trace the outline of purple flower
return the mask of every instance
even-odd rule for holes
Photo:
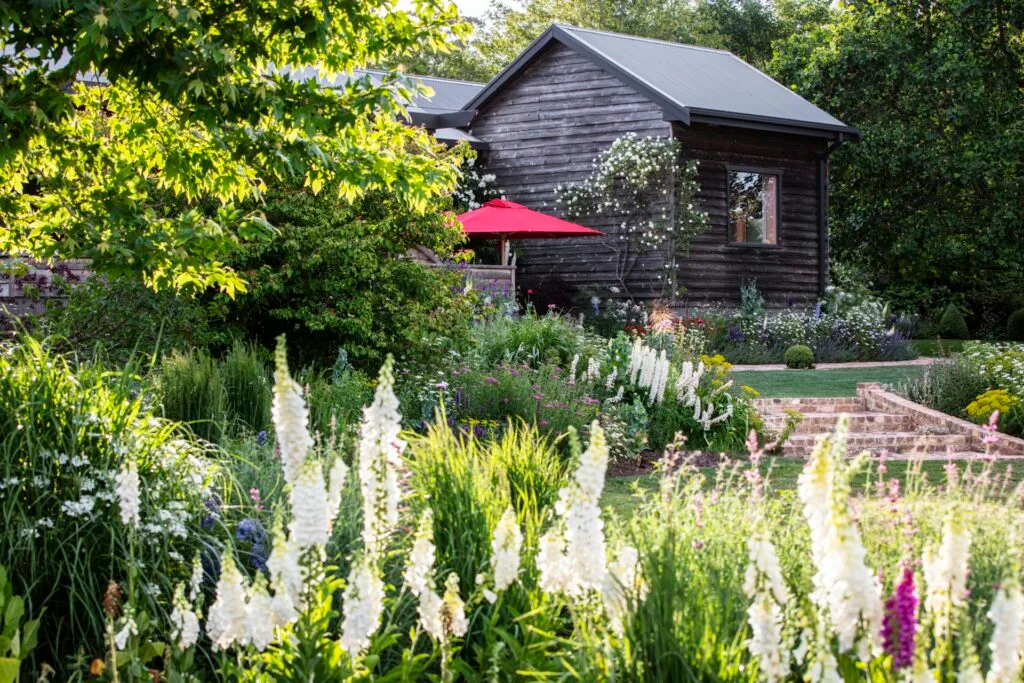
[[[449,385],[448,384],[448,383],[444,381],[440,381],[435,385],[438,390],[443,391],[447,389]]]
[[[494,385],[498,384],[499,380],[497,378],[491,377],[486,377],[485,379],[484,377],[484,382],[490,385]]]
[[[264,430],[258,433],[256,437],[256,441],[257,445],[262,446],[266,443],[267,437],[267,432]]]
[[[893,657],[893,670],[898,670],[912,665],[915,646],[915,637],[917,626],[917,613],[918,600],[915,588],[913,571],[909,567],[905,567],[900,581],[891,597],[885,602],[885,614],[883,620],[882,634],[885,652]]]

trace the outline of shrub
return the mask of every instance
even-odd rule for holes
[[[217,343],[218,333],[210,326],[207,312],[200,301],[179,295],[170,290],[152,291],[136,279],[124,278],[109,280],[99,275],[70,288],[68,299],[63,306],[53,301],[40,321],[36,333],[49,339],[49,344],[55,351],[75,353],[84,358],[97,353],[111,365],[122,365],[134,356],[148,357]]]
[[[46,608],[40,631],[41,657],[55,666],[63,666],[67,656],[81,648],[85,653],[102,654],[105,628],[101,600],[109,581],[123,581],[133,565],[147,581],[140,602],[152,614],[165,614],[155,594],[170,595],[176,581],[187,580],[200,549],[216,541],[200,524],[215,473],[203,450],[181,438],[176,425],[154,416],[139,399],[131,397],[132,377],[112,375],[99,366],[72,367],[64,358],[50,353],[34,340],[26,338],[19,347],[0,355],[0,520],[0,563],[8,568],[16,592],[24,594],[29,614],[38,617]],[[121,519],[115,478],[130,459],[137,463],[141,501],[140,514],[142,534],[128,533]]]
[[[489,323],[476,326],[472,332],[475,351],[483,366],[526,363],[536,368],[545,363],[568,365],[576,354],[581,352],[588,343],[587,336],[583,329],[572,319],[550,313],[543,316],[536,315],[531,308],[521,318],[502,318]],[[601,342],[591,341],[591,346],[599,348]]]
[[[1024,342],[1024,309],[1019,309],[1010,315],[1007,322],[1007,332],[1009,340]]]
[[[156,381],[164,417],[187,425],[195,435],[216,444],[225,433],[227,426],[227,406],[228,402],[221,365],[204,350],[192,349],[184,352],[175,351],[162,359]]]
[[[966,413],[971,419],[980,424],[988,421],[993,413],[997,411],[1002,416],[1006,416],[1021,403],[1021,399],[1003,389],[990,389],[980,395],[966,407]]]
[[[270,425],[271,395],[269,369],[266,352],[257,346],[236,341],[226,355],[221,365],[221,375],[224,385],[226,418],[233,426],[250,430],[255,433],[267,430]]]
[[[940,337],[951,339],[968,339],[970,335],[966,322],[962,314],[956,306],[951,303],[945,309],[940,319],[938,326],[938,333]]]
[[[978,363],[962,356],[957,356],[951,360],[932,364],[921,376],[907,380],[896,387],[897,392],[911,400],[931,408],[953,415],[967,418],[966,407],[979,395],[986,391],[990,385]]]
[[[810,348],[804,345],[797,344],[789,347],[785,352],[783,360],[787,367],[791,369],[809,369],[814,367],[814,353]]]
[[[219,307],[226,325],[248,339],[256,339],[268,347],[279,334],[289,334],[291,352],[302,362],[330,366],[339,347],[346,349],[353,364],[365,370],[379,365],[386,352],[418,362],[432,362],[467,341],[472,304],[463,293],[462,275],[454,270],[422,266],[406,257],[407,250],[421,245],[444,257],[464,238],[451,213],[435,209],[419,215],[389,196],[378,194],[353,204],[342,201],[335,188],[325,188],[315,196],[310,191],[276,187],[268,192],[265,208],[267,219],[278,228],[273,240],[245,245],[234,256],[231,265],[248,277],[250,290],[233,301],[221,296]]]

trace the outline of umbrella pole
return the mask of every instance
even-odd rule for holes
[[[504,237],[499,237],[498,243],[500,256],[499,257],[500,265],[505,266],[507,265],[506,240]]]

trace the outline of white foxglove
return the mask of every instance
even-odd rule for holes
[[[574,583],[569,563],[564,552],[565,544],[563,535],[556,529],[549,529],[539,540],[536,563],[539,574],[538,586],[546,593],[556,593],[569,592]]]
[[[286,349],[282,338],[278,343],[275,355],[275,379],[272,406],[272,417],[286,483],[292,483],[298,475],[308,453],[313,447],[314,443],[308,428],[308,413],[301,388],[291,377],[288,370]]]
[[[986,678],[986,683],[1010,683],[1017,681],[1021,666],[1021,649],[1024,644],[1024,629],[1022,629],[1022,616],[1024,616],[1024,597],[1015,582],[1011,580],[1004,584],[995,594],[988,616],[994,627],[990,644],[992,655],[990,670]]]
[[[328,508],[330,512],[330,520],[332,524],[338,513],[349,469],[342,458],[339,456],[335,458],[330,471],[328,479]]]
[[[290,538],[303,549],[316,546],[325,546],[330,539],[332,514],[320,464],[318,460],[310,457],[301,467],[289,492],[289,497],[292,514],[292,520],[289,526]]]
[[[459,593],[459,579],[457,573],[451,572],[445,583],[445,593],[443,599],[443,610],[444,632],[449,636],[461,637],[466,634],[468,627],[468,621],[465,611],[465,605]]]
[[[185,596],[185,584],[177,584],[173,601],[173,608],[170,615],[170,621],[172,628],[172,637],[180,651],[185,651],[197,642],[200,634],[200,626],[198,616],[192,608]]]
[[[341,645],[353,660],[368,647],[372,636],[380,626],[383,610],[384,586],[377,570],[368,556],[364,556],[352,567],[343,596],[341,635]]]
[[[866,564],[866,553],[857,527],[849,510],[848,495],[838,468],[843,455],[849,419],[841,416],[831,437],[820,440],[799,479],[798,492],[811,533],[812,559],[816,570],[811,600],[825,613],[839,641],[840,650],[846,652],[856,648],[858,658],[864,661],[870,660],[872,650],[880,648],[880,636],[883,614],[879,583]]]
[[[401,456],[406,444],[399,437],[401,429],[401,419],[398,400],[394,393],[393,360],[389,355],[381,369],[374,399],[370,406],[364,408],[360,439],[358,459],[360,486],[363,499],[363,539],[365,551],[373,555],[379,554],[382,539],[389,535],[397,524],[400,495],[398,473],[402,465]]]
[[[141,507],[140,496],[140,482],[137,463],[134,459],[129,458],[122,466],[121,470],[116,476],[116,490],[119,502],[120,517],[123,524],[137,528],[140,524],[140,511]]]
[[[270,572],[271,584],[274,588],[276,597],[287,596],[292,606],[291,612],[302,607],[303,576],[300,561],[302,551],[301,547],[295,542],[294,537],[287,537],[279,527],[274,534],[272,551],[267,561],[267,565]],[[279,616],[280,626],[291,619],[282,619],[290,612],[279,599],[276,609]]]
[[[752,635],[746,642],[746,646],[752,656],[758,660],[760,671],[764,679],[772,683],[786,679],[790,672],[789,657],[782,635],[782,612],[779,604],[773,600],[768,592],[761,592],[754,600],[748,609],[748,620]]]
[[[275,620],[273,616],[273,601],[267,591],[266,580],[263,574],[258,574],[251,588],[248,602],[246,607],[247,613],[246,640],[258,650],[263,651],[274,639]]]
[[[937,550],[930,548],[925,551],[922,561],[926,588],[924,604],[926,610],[932,617],[936,639],[941,640],[945,638],[950,626],[953,610],[964,605],[966,598],[969,553],[971,536],[959,513],[954,510],[945,520],[941,545]]]
[[[523,541],[523,535],[517,523],[515,511],[510,505],[503,514],[495,530],[491,545],[492,552],[491,559],[491,567],[494,577],[494,588],[499,591],[507,589],[518,577],[520,565],[520,553]]]
[[[432,509],[427,508],[421,518],[404,572],[404,581],[414,596],[419,597],[425,592],[430,592],[433,585],[433,572],[436,552],[433,540]]]
[[[639,552],[633,547],[624,545],[618,550],[614,559],[609,565],[601,591],[602,601],[612,629],[617,633],[621,634],[623,630],[623,621],[627,613],[630,598],[637,600],[642,599],[645,588],[639,578]]]
[[[207,631],[215,650],[224,650],[236,643],[242,645],[246,644],[248,631],[247,594],[244,578],[236,565],[230,550],[225,552],[222,563],[221,574],[216,587],[216,598],[208,613]]]

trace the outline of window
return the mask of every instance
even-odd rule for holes
[[[731,243],[759,245],[773,245],[778,243],[778,216],[779,174],[743,170],[728,170],[729,238]]]

